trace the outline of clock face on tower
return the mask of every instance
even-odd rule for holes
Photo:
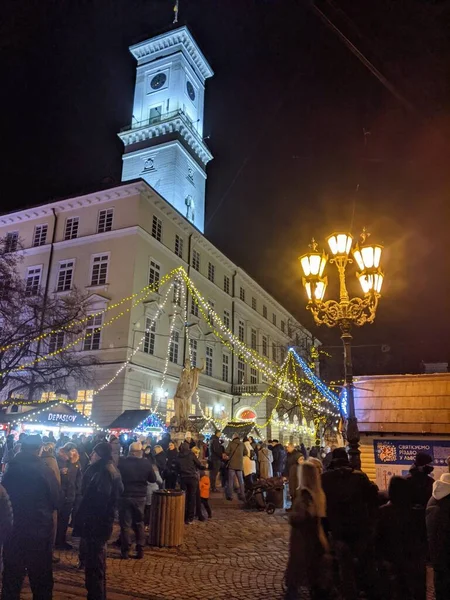
[[[152,79],[150,83],[151,88],[155,90],[157,90],[161,88],[165,83],[167,79],[167,76],[163,73],[157,73]]]
[[[195,91],[193,86],[191,82],[189,81],[187,81],[186,87],[189,98],[193,101],[195,100]]]

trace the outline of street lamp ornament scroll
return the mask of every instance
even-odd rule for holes
[[[345,374],[348,408],[348,416],[346,424],[346,436],[349,447],[350,463],[356,468],[361,468],[359,445],[360,438],[354,403],[353,371],[351,353],[352,327],[374,322],[384,277],[380,264],[383,246],[367,243],[370,235],[364,228],[360,238],[360,243],[353,244],[352,234],[340,232],[335,233],[327,238],[332,257],[329,260],[325,252],[319,253],[317,242],[313,239],[309,247],[311,251],[299,258],[303,272],[302,281],[308,297],[307,309],[311,311],[317,324],[332,327],[339,326],[344,347]],[[339,301],[331,299],[324,301],[328,278],[323,274],[328,260],[331,264],[335,264],[339,274]],[[346,270],[348,265],[353,263],[353,258],[359,269],[356,274],[363,292],[363,297],[350,297],[346,285]]]

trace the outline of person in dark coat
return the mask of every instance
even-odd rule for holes
[[[142,444],[136,441],[130,447],[128,456],[120,459],[118,468],[121,475],[124,488],[123,494],[119,504],[119,519],[121,531],[120,535],[121,545],[121,555],[123,559],[129,559],[130,539],[130,530],[133,529],[136,537],[136,558],[140,559],[144,557],[145,532],[144,521],[144,515],[147,491],[147,483],[156,483],[156,476],[151,462],[143,458]]]
[[[289,492],[293,503],[299,483],[298,480],[298,463],[299,459],[303,456],[301,452],[295,448],[294,444],[290,443],[287,446],[287,456],[283,476],[288,478],[289,486]]]
[[[161,439],[158,443],[163,449],[166,454],[169,448],[169,444],[171,443],[171,438],[170,433],[167,432],[162,434]]]
[[[163,449],[161,445],[155,445],[154,450],[154,455],[156,466],[157,466],[159,471],[162,478],[164,477],[165,469],[166,471],[167,459],[166,454]]]
[[[203,471],[205,468],[196,457],[189,447],[189,444],[183,443],[180,447],[177,462],[178,471],[180,475],[181,487],[185,492],[186,496],[185,501],[185,523],[189,525],[193,523],[196,506],[197,491],[199,483],[197,474],[199,470]]]
[[[345,448],[336,448],[333,452],[332,468],[322,474],[322,485],[326,496],[327,508],[327,525],[332,534],[335,552],[340,568],[342,589],[345,600],[353,600],[358,598],[358,586],[363,586],[369,598],[379,598],[375,567],[375,559],[373,554],[374,526],[377,507],[377,486],[370,482],[366,474],[351,467]],[[358,569],[354,568],[356,559],[358,563]],[[360,580],[357,580],[357,572]]]
[[[51,600],[53,587],[52,560],[53,530],[53,512],[59,505],[59,488],[55,475],[42,461],[39,456],[42,441],[40,435],[30,435],[22,441],[21,450],[9,464],[8,469],[3,477],[2,484],[8,493],[12,506],[14,519],[12,532],[5,542],[3,551],[4,567],[1,597],[6,600],[19,600],[23,581],[27,572],[34,600]]]
[[[57,460],[60,472],[61,484],[61,503],[58,511],[57,528],[55,543],[55,548],[61,550],[71,550],[73,545],[67,544],[66,537],[69,522],[72,512],[79,500],[81,493],[81,483],[82,477],[81,468],[78,451],[74,443],[69,442],[59,450]]]
[[[8,495],[4,487],[0,484],[0,549],[4,542],[9,536],[12,530],[13,522],[13,516],[11,503]]]
[[[273,467],[274,477],[278,477],[282,476],[285,468],[285,464],[287,455],[284,446],[279,443],[277,439],[272,441]]]
[[[111,446],[112,450],[112,456],[113,464],[117,467],[119,462],[120,456],[120,451],[121,449],[120,442],[117,436],[113,435],[111,435],[109,442]]]
[[[166,455],[167,459],[166,464],[166,469],[163,475],[166,489],[175,489],[178,477],[177,465],[178,453],[174,442],[170,441],[168,447]]]
[[[393,476],[389,484],[389,502],[380,508],[377,526],[376,543],[377,556],[381,558],[381,581],[385,583],[384,598],[394,598],[398,600],[424,600],[426,590],[426,556],[423,550],[420,531],[414,518],[409,485],[405,478]]]
[[[439,480],[434,483],[432,496],[428,503],[426,511],[426,523],[430,556],[434,571],[435,600],[448,600],[450,597],[450,473],[443,473]]]
[[[322,488],[319,471],[313,464],[305,462],[301,467],[301,485],[294,502],[290,518],[291,529],[289,555],[288,564],[285,577],[287,590],[285,600],[297,600],[301,586],[308,588],[311,600],[326,600],[331,597],[331,562],[329,554],[329,545],[320,520],[325,516],[326,508],[325,495]]]
[[[228,445],[225,453],[227,457],[227,468],[228,472],[225,493],[227,500],[232,501],[233,497],[234,482],[235,476],[239,485],[238,497],[241,501],[245,501],[245,491],[243,475],[243,470],[244,456],[248,456],[248,451],[244,443],[240,440],[239,435],[235,433],[232,440]]]
[[[414,462],[410,469],[409,475],[406,478],[410,486],[413,507],[424,511],[432,495],[434,479],[430,475],[434,468],[432,465],[433,459],[430,455],[419,451],[416,455]]]
[[[111,535],[113,527],[115,512],[124,489],[120,474],[112,461],[112,452],[110,444],[102,442],[95,446],[92,453],[91,462],[83,477],[82,484],[82,501],[75,517],[75,527],[81,532],[80,553],[80,561],[85,567],[85,582],[87,590],[87,600],[106,600],[106,544]]]
[[[220,439],[221,432],[217,429],[210,439],[209,445],[210,485],[210,492],[217,492],[217,477],[221,467],[222,462],[223,448]]]

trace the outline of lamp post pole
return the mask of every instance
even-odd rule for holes
[[[324,324],[331,328],[339,325],[344,351],[345,388],[347,393],[347,415],[343,414],[346,419],[346,436],[349,448],[349,459],[352,466],[357,469],[361,469],[361,459],[359,447],[360,436],[355,408],[352,358],[351,347],[352,336],[351,332],[353,325],[359,326],[374,322],[384,276],[380,266],[382,246],[365,243],[369,235],[364,229],[361,238],[361,243],[352,248],[353,238],[349,233],[337,233],[329,236],[328,241],[332,255],[330,262],[336,265],[339,276],[339,300],[323,300],[328,282],[324,272],[328,257],[324,252],[319,253],[317,244],[314,239],[310,246],[311,251],[299,258],[304,272],[303,282],[309,299],[307,307],[312,313],[315,321],[318,325]],[[354,261],[350,256],[351,251],[361,271],[357,273],[364,295],[364,298],[349,296],[346,284],[346,267]]]

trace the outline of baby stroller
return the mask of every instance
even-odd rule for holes
[[[265,510],[269,514],[273,514],[276,508],[275,504],[267,500],[267,493],[273,490],[277,489],[278,483],[269,480],[261,479],[249,485],[246,491],[246,496],[245,498],[247,507],[252,509]]]

